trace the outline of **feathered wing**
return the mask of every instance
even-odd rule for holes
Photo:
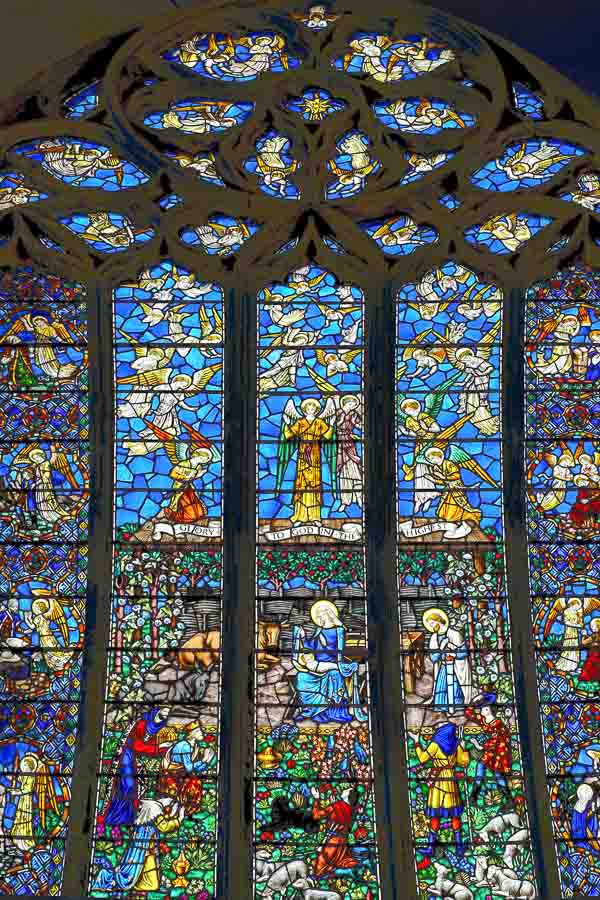
[[[592,595],[583,599],[582,603],[583,609],[583,613],[585,616],[589,615],[597,610],[600,610],[600,597]]]
[[[213,328],[206,310],[205,306],[201,305],[199,309],[199,317],[201,328],[201,336],[204,338],[212,334]]]
[[[146,356],[149,348],[145,345],[136,340],[131,336],[121,329],[117,329],[119,333],[132,347],[134,351],[136,358],[140,358]]]
[[[460,372],[452,376],[436,389],[427,395],[424,402],[425,411],[433,417],[436,421],[443,404],[444,398],[454,383],[462,377]]]
[[[154,369],[147,372],[137,373],[133,375],[120,377],[116,379],[118,384],[126,384],[141,387],[155,387],[159,385],[167,384],[172,370],[170,367],[164,367],[162,368]]]
[[[221,364],[220,362],[196,371],[192,378],[193,387],[183,392],[188,396],[191,396],[198,393],[203,390],[212,379],[221,369]]]
[[[468,469],[484,481],[495,488],[499,489],[499,485],[482,467],[470,454],[461,447],[452,444],[449,448],[448,458],[454,463],[464,468]]]
[[[498,320],[479,342],[477,346],[477,355],[485,360],[489,359],[492,353],[494,340],[499,332],[502,323]]]
[[[52,809],[59,817],[61,814],[59,808],[52,777],[45,762],[40,761],[34,777],[34,790],[37,795],[38,803],[38,809],[42,828],[46,828],[46,814],[48,809]]]
[[[65,453],[54,446],[53,448],[50,461],[55,470],[59,472],[68,482],[72,488],[76,489],[79,487]]]
[[[285,406],[282,417],[280,431],[278,446],[278,458],[276,480],[276,490],[280,491],[283,484],[286,470],[289,462],[293,455],[296,442],[296,438],[286,438],[284,428],[287,418],[295,422],[302,417],[298,412],[292,398],[290,398]]]
[[[12,461],[12,467],[25,463],[30,465],[29,454],[35,449],[40,449],[40,442],[33,442],[25,445],[15,456]]]
[[[566,606],[566,599],[563,597],[559,597],[554,603],[549,612],[544,628],[544,639],[548,638],[552,627],[556,619],[563,616]]]
[[[320,416],[329,425],[333,428],[333,433],[331,438],[323,441],[323,448],[325,459],[329,468],[331,476],[332,491],[335,496],[337,492],[337,432],[336,425],[337,413],[336,404],[334,398],[329,397]]]
[[[156,435],[157,439],[163,443],[167,456],[173,465],[177,464],[181,461],[181,457],[178,446],[182,443],[177,441],[172,434],[163,430],[147,419],[141,419],[147,428]]]
[[[263,359],[269,356],[273,349],[284,344],[285,333],[281,333],[274,336],[271,341],[268,347],[260,352],[259,357]]]
[[[335,392],[336,388],[324,377],[319,374],[316,370],[307,364],[305,365],[308,372],[313,379],[319,390],[326,394]],[[325,366],[326,366],[326,363],[320,363]]]
[[[429,328],[420,334],[411,341],[409,345],[405,348],[403,352],[402,359],[406,361],[412,359],[414,351],[418,345],[422,343],[426,337],[432,333],[432,328]]]
[[[69,630],[67,621],[62,604],[57,599],[53,598],[49,603],[48,619],[56,624],[62,636],[66,646],[69,646]]]
[[[359,349],[354,349],[341,354],[341,358],[344,362],[349,364],[362,352],[362,348],[357,348]]]

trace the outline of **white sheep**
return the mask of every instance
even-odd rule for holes
[[[521,879],[513,869],[490,865],[487,871],[487,879],[488,883],[492,888],[496,887],[499,893],[512,900],[532,900],[536,896],[534,884],[527,880]]]
[[[483,828],[478,831],[478,835],[484,842],[489,843],[491,835],[501,836],[504,831],[508,828],[515,829],[522,829],[522,824],[518,813],[508,813],[496,816],[489,821]]]
[[[437,862],[432,863],[436,869],[437,875],[434,887],[435,891],[442,897],[447,898],[451,898],[451,900],[473,900],[473,894],[467,887],[451,880],[452,879],[446,877],[450,869]]]

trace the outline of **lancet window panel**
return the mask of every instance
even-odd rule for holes
[[[113,583],[104,722],[90,886],[90,896],[129,896],[132,889],[162,894],[190,885],[214,893],[216,857],[220,682],[221,677],[222,487],[223,290],[221,286],[167,260],[144,268],[135,279],[118,285],[113,298],[114,378],[114,488]]]
[[[85,631],[89,497],[89,419],[86,290],[82,284],[44,272],[30,263],[17,269],[3,268],[0,280],[0,418],[2,425],[0,452],[1,658],[1,684],[2,736],[0,744],[0,780],[2,795],[2,829],[7,845],[0,864],[0,884],[5,892],[10,884],[55,897],[60,894],[69,815],[82,679],[82,656]],[[24,854],[35,854],[35,869],[19,865]]]
[[[258,296],[257,582],[254,675],[255,726],[254,799],[254,870],[256,898],[268,896],[268,873],[293,871],[302,883],[324,892],[335,878],[336,888],[363,898],[379,897],[378,858],[375,828],[373,765],[370,721],[364,531],[364,417],[363,413],[364,295],[359,287],[341,282],[331,271],[310,263],[292,271],[284,281],[266,286]]]
[[[535,894],[535,878],[514,694],[509,608],[505,572],[502,484],[501,410],[502,371],[501,362],[503,290],[460,263],[450,261],[424,273],[418,281],[404,285],[396,294],[396,417],[399,609],[413,846],[421,896],[430,896],[441,864],[452,881],[468,870],[484,882],[496,856],[519,877],[525,891]]]
[[[600,292],[598,270],[578,262],[531,286],[527,294],[526,315],[527,356],[525,377],[526,405],[525,467],[527,475],[527,511],[529,530],[529,560],[532,620],[550,807],[563,888],[567,895],[592,893],[600,872],[591,837],[594,814],[594,774],[598,749],[596,713],[600,675],[598,644],[600,629],[600,601],[598,596],[597,523],[598,476],[597,399]]]

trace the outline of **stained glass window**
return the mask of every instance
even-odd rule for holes
[[[596,383],[600,378],[598,110],[540,63],[446,15],[388,2],[257,6],[211,1],[166,18],[160,27],[117,37],[32,84],[6,115],[0,183],[0,847],[0,895],[87,896],[133,900],[434,900],[596,896],[600,893],[599,798],[600,608],[596,557],[600,456]]]

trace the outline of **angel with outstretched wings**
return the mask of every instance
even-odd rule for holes
[[[315,343],[319,336],[320,332],[309,332],[289,326],[286,331],[275,336],[268,347],[260,352],[260,361],[266,358],[278,347],[285,348],[277,360],[267,369],[261,371],[259,378],[259,391],[265,391],[273,390],[283,387],[295,387],[298,370],[305,362],[304,350]]]
[[[494,347],[494,343],[502,324],[497,321],[476,345],[456,346],[464,331],[457,331],[455,326],[448,326],[445,338],[445,348],[448,359],[463,375],[462,390],[458,405],[458,412],[465,414],[472,413],[471,423],[480,433],[486,435],[496,434],[499,430],[499,417],[492,414],[490,406],[490,380],[494,372],[494,367],[489,361]]]
[[[446,106],[441,109],[435,107],[428,98],[421,98],[415,109],[411,111],[413,100],[399,100],[393,101],[383,110],[394,119],[399,129],[416,133],[442,129],[449,122],[454,122],[457,127],[464,128],[465,122],[450,106]]]
[[[69,655],[63,651],[71,645],[68,621],[63,602],[48,588],[32,588],[31,592],[34,597],[31,608],[31,613],[24,615],[25,620],[37,633],[42,654],[49,669],[54,673],[64,670],[70,661]]]
[[[353,360],[361,354],[363,348],[355,348],[343,351],[327,350],[316,348],[315,353],[317,361],[325,370],[328,378],[349,372]]]
[[[437,510],[437,518],[443,521],[455,523],[472,522],[479,525],[482,513],[469,503],[461,473],[462,469],[469,470],[481,480],[498,490],[500,486],[464,448],[441,440],[441,433],[434,442],[416,456],[416,463],[427,467],[424,476],[432,486],[431,490],[440,500]],[[415,507],[418,499],[415,495]]]
[[[153,389],[168,383],[172,370],[167,364],[175,353],[175,347],[161,347],[139,342],[130,337],[127,333],[120,331],[121,335],[133,346],[135,357],[130,367],[135,370],[135,374],[116,378],[117,385],[132,385],[131,390],[117,408],[117,416],[127,418],[142,418],[148,414],[155,394]]]
[[[309,523],[316,524],[320,523],[323,501],[323,466],[325,462],[330,470],[333,494],[337,492],[336,445],[336,428],[337,410],[333,399],[329,397],[323,407],[321,400],[309,397],[303,400],[298,411],[293,398],[289,399],[283,412],[278,453],[276,488],[278,492],[282,491],[287,469],[292,457],[296,455],[296,470],[294,482],[292,522],[296,525]]]
[[[452,296],[448,297],[448,292],[456,293],[459,289],[459,284],[465,284],[470,274],[466,268],[458,266],[454,274],[445,273],[441,268],[435,268],[426,273],[415,286],[418,302],[408,302],[409,306],[418,311],[421,319],[430,321],[441,312],[446,310],[453,298]]]
[[[562,672],[575,672],[579,667],[581,655],[582,633],[585,627],[585,618],[600,609],[600,599],[596,596],[592,595],[585,597],[572,597],[568,599],[560,595],[551,608],[544,625],[544,640],[547,640],[556,624],[560,622],[564,629],[561,654],[553,665],[555,669]]]
[[[518,181],[522,179],[545,180],[549,177],[548,170],[554,165],[571,161],[576,157],[572,153],[563,153],[559,146],[551,144],[547,141],[542,140],[538,147],[528,152],[526,142],[521,143],[520,148],[505,161],[500,159],[496,161],[497,166],[512,180]]]
[[[166,453],[172,465],[169,475],[173,483],[173,492],[168,505],[164,512],[164,516],[168,521],[178,524],[202,524],[206,517],[208,509],[194,487],[193,482],[198,480],[206,473],[211,462],[218,458],[218,450],[212,443],[193,427],[184,422],[180,422],[188,435],[187,441],[176,437],[147,420],[143,420],[149,432],[163,444]]]
[[[196,408],[188,404],[186,400],[203,391],[209,383],[221,370],[221,362],[200,369],[194,372],[193,376],[183,373],[171,374],[167,382],[168,390],[155,392],[153,396],[158,398],[158,405],[152,418],[152,424],[162,432],[170,434],[174,437],[179,431],[180,422],[178,413],[181,408],[186,409],[191,412],[197,412]],[[153,450],[146,441],[152,441],[156,436],[154,431],[146,428],[140,432],[139,439],[123,441],[123,445],[128,451],[129,455],[138,456],[145,455]]]
[[[409,361],[414,360],[416,368],[411,378],[421,378],[424,382],[431,378],[438,370],[439,366],[446,358],[446,349],[438,336],[430,328],[415,337],[402,351],[401,358],[402,362],[398,372],[398,377],[405,372]],[[426,338],[433,334],[438,343],[434,344],[429,343],[424,344]]]
[[[57,483],[64,485],[69,490],[79,491],[80,487],[66,455],[59,444],[52,444],[49,451],[42,447],[37,441],[26,446],[17,453],[12,462],[11,467],[14,471],[14,481],[15,487],[27,490],[27,495],[22,502],[37,521],[52,528],[59,522],[69,520],[73,513],[73,505],[67,492],[60,500],[57,494]],[[79,499],[77,494],[73,499]]]
[[[242,220],[237,220],[232,224],[228,225],[215,221],[211,221],[204,225],[196,226],[192,229],[207,252],[219,255],[227,255],[240,247],[251,235],[247,226]]]
[[[550,468],[550,486],[548,491],[538,491],[535,496],[536,501],[542,511],[549,512],[562,504],[565,500],[569,484],[574,482],[574,473],[580,453],[572,451],[565,442],[559,442],[561,453],[554,453],[544,450],[541,454],[541,460]],[[547,479],[549,475],[541,476]]]
[[[72,381],[77,373],[87,365],[87,355],[81,365],[60,362],[57,355],[59,345],[74,345],[85,342],[85,337],[73,323],[66,324],[57,319],[47,310],[37,309],[20,316],[6,331],[2,340],[5,343],[14,345],[22,344],[22,333],[27,332],[32,335],[35,341],[33,348],[19,348],[22,356],[32,354],[35,364],[46,376],[54,381]],[[32,363],[27,363],[30,370]]]

